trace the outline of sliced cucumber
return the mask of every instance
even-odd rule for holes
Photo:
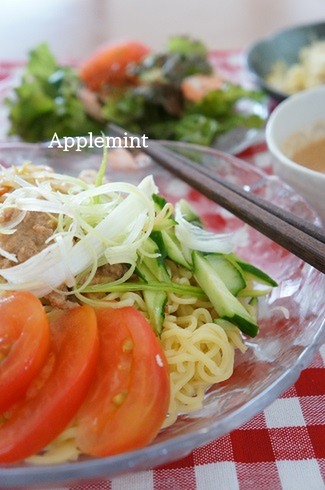
[[[238,328],[237,326],[232,323],[228,320],[226,320],[223,318],[216,318],[215,320],[214,318],[214,323],[222,327],[225,331],[229,330],[233,330],[234,326]]]
[[[239,267],[232,262],[228,260],[224,254],[218,254],[214,253],[205,255],[206,260],[208,261],[212,268],[216,271],[223,281],[231,293],[235,296],[242,290],[246,287],[246,282],[241,272]]]
[[[157,245],[161,255],[164,260],[168,255],[168,252],[163,239],[161,230],[156,230],[151,232],[150,237],[156,244]]]
[[[148,238],[142,246],[142,253],[139,253],[139,260],[137,266],[138,269],[141,270],[141,264],[144,263],[149,269],[152,273],[155,279],[164,282],[170,281],[170,277],[164,262],[163,257],[157,244],[152,238]]]
[[[181,213],[185,220],[197,226],[202,228],[202,221],[201,219],[187,201],[183,199],[179,200],[179,205]]]
[[[163,209],[163,207],[167,204],[167,200],[162,196],[158,194],[153,194],[152,197],[153,200],[157,209],[159,210]]]
[[[245,275],[246,275],[250,278],[256,282],[274,287],[278,286],[278,283],[276,281],[263,271],[250,263],[246,262],[239,258],[234,254],[229,254],[229,259],[236,263],[241,268]]]
[[[148,238],[143,246],[145,253],[140,254],[136,269],[136,273],[146,282],[160,281],[163,282],[170,282],[170,277],[162,258],[161,255],[154,257],[146,255],[147,253],[153,255],[159,253],[158,245],[152,239]],[[163,291],[154,291],[146,290],[142,292],[146,304],[150,322],[156,334],[160,336],[165,315],[164,311],[167,300],[167,293]]]
[[[255,296],[251,298],[247,306],[248,311],[252,317],[253,318],[257,321],[258,300],[259,299]]]
[[[146,304],[150,323],[154,330],[157,335],[161,334],[163,324],[165,316],[165,306],[168,298],[166,292],[162,291],[156,291],[145,290],[143,293],[144,300]],[[136,270],[137,274],[146,282],[154,281],[157,279],[145,263],[141,263]]]
[[[250,288],[252,289],[246,288],[244,289],[239,292],[237,296],[239,298],[253,298],[253,297],[257,299],[259,297],[264,296],[271,292],[272,290],[272,288],[270,287],[265,288],[267,289],[256,289]],[[248,277],[246,274],[246,279],[248,279]]]
[[[154,230],[169,229],[175,226],[176,223],[174,215],[171,213],[166,213],[166,215],[163,220],[159,220],[159,225],[154,225]],[[153,194],[152,197],[155,204],[155,208],[157,213],[159,213],[164,207],[167,203],[166,199],[163,197],[157,194]]]
[[[254,320],[244,307],[229,290],[218,273],[213,269],[207,259],[202,253],[195,251],[192,252],[193,270],[194,274],[198,283],[210,300],[220,317],[230,321],[238,326],[242,332],[252,337],[255,337],[258,331],[258,326]]]
[[[185,258],[179,241],[172,230],[168,229],[169,230],[156,231],[151,233],[151,237],[157,244],[160,250],[163,257],[167,257],[176,263],[188,269],[192,268]]]

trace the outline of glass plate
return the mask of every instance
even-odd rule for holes
[[[181,458],[197,447],[222,436],[242,425],[267,406],[296,381],[300,373],[311,361],[316,351],[324,340],[324,321],[325,311],[324,296],[319,292],[324,290],[324,275],[247,226],[248,241],[241,244],[237,251],[241,257],[264,269],[278,281],[279,285],[261,306],[259,313],[260,332],[256,338],[247,340],[248,351],[243,354],[237,353],[233,376],[227,381],[214,386],[208,390],[202,409],[190,415],[181,415],[174,425],[160,432],[151,445],[139,450],[101,459],[87,458],[71,463],[48,466],[28,466],[24,463],[0,466],[0,488],[19,487],[54,486],[77,483],[90,484],[97,479],[116,477],[127,472],[143,470]],[[214,172],[235,182],[311,221],[319,223],[318,218],[302,198],[276,177],[268,176],[250,165],[235,158],[210,149],[175,143],[163,142],[166,146],[189,156],[200,164],[208,166]],[[159,167],[148,157],[136,150],[128,165],[122,168],[117,163],[116,158],[121,150],[110,150],[111,157],[107,172],[108,179],[138,183],[148,172],[153,174],[162,194],[172,201],[182,198],[188,199],[205,220],[208,226],[221,231],[233,229],[243,225],[239,220]],[[15,143],[2,143],[0,147],[0,163],[5,164],[20,164],[29,159],[38,164],[49,164],[61,172],[77,174],[84,169],[98,169],[102,156],[102,150],[88,149],[80,151],[49,148],[45,145],[31,145]],[[290,313],[289,319],[284,314],[285,309]]]

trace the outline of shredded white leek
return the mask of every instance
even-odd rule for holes
[[[54,191],[48,181],[40,179],[38,174],[36,186],[19,176],[15,176],[15,183],[18,187],[12,191],[2,205],[2,209],[9,207],[26,211],[33,211],[51,213],[55,215],[58,223],[57,229],[53,234],[46,248],[22,263],[1,270],[0,274],[7,283],[0,285],[0,289],[14,289],[26,287],[37,296],[42,297],[64,284],[72,288],[76,283],[76,276],[91,267],[94,271],[94,256],[96,260],[96,265],[103,255],[110,264],[119,263],[135,264],[138,249],[150,233],[153,227],[155,216],[154,204],[150,196],[158,191],[152,176],[148,176],[137,186],[126,183],[112,183],[95,186],[89,186],[75,178],[70,180],[75,193]],[[49,172],[47,180],[56,180],[56,174]],[[16,218],[15,225],[20,222]],[[67,176],[66,183],[70,182]]]
[[[227,254],[233,251],[233,246],[232,239],[235,233],[230,233],[218,234],[194,225],[194,224],[187,221],[183,216],[179,205],[176,203],[175,210],[175,217],[178,224],[175,229],[175,233],[182,246],[185,257],[190,261],[189,253],[190,249],[204,252],[223,253]]]
[[[13,262],[18,262],[17,256],[15,254],[9,253],[7,251],[0,247],[0,256],[1,256]]]
[[[185,258],[190,262],[191,250],[219,253],[230,253],[233,249],[236,233],[219,234],[205,230],[184,219],[179,205],[175,206],[175,221],[169,219],[174,208],[169,203],[156,215],[154,200],[151,196],[159,192],[151,175],[147,177],[137,186],[124,182],[106,183],[100,178],[93,184],[88,184],[80,179],[55,173],[49,169],[30,166],[7,169],[1,169],[1,181],[11,188],[1,204],[1,211],[8,209],[16,210],[11,219],[1,225],[0,233],[5,234],[13,233],[28,212],[37,212],[46,213],[51,218],[55,229],[45,243],[46,247],[38,253],[23,262],[1,270],[0,275],[3,279],[0,289],[28,289],[40,298],[65,286],[67,290],[63,294],[82,294],[84,289],[90,284],[100,266],[106,264],[128,264],[128,269],[122,276],[111,284],[118,284],[127,280],[131,277],[135,269],[139,253],[146,254],[143,244],[153,229],[161,228],[166,220],[169,227],[175,222],[175,233],[181,244]],[[17,257],[0,247],[0,255],[16,263]]]

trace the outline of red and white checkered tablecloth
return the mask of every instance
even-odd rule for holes
[[[68,488],[73,490],[234,490],[325,490],[325,346],[323,346],[314,358],[310,366],[303,370],[297,382],[268,407],[238,429],[202,447],[196,449],[183,459],[146,471],[126,475],[108,480],[100,480],[86,486],[75,485]],[[214,52],[211,57],[212,61],[221,74],[239,83],[250,83],[241,51]],[[243,159],[253,163],[268,173],[272,173],[272,161],[263,142],[247,150],[240,155]],[[0,64],[0,81],[9,78],[16,67],[15,63]],[[56,487],[57,490],[62,490],[67,487]]]
[[[70,490],[229,490],[324,490],[325,464],[325,349],[321,349],[315,357],[311,365],[302,372],[297,382],[271,405],[240,428],[223,437],[195,450],[183,459],[146,471],[99,482],[91,486],[73,486]]]

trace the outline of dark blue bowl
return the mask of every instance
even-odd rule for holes
[[[325,21],[317,23],[292,27],[277,32],[271,36],[254,43],[247,51],[246,60],[248,68],[255,78],[257,83],[268,92],[271,96],[280,101],[289,96],[289,94],[279,91],[266,82],[266,77],[270,72],[273,64],[280,60],[289,66],[297,62],[300,50],[304,47],[318,40],[325,40]]]

